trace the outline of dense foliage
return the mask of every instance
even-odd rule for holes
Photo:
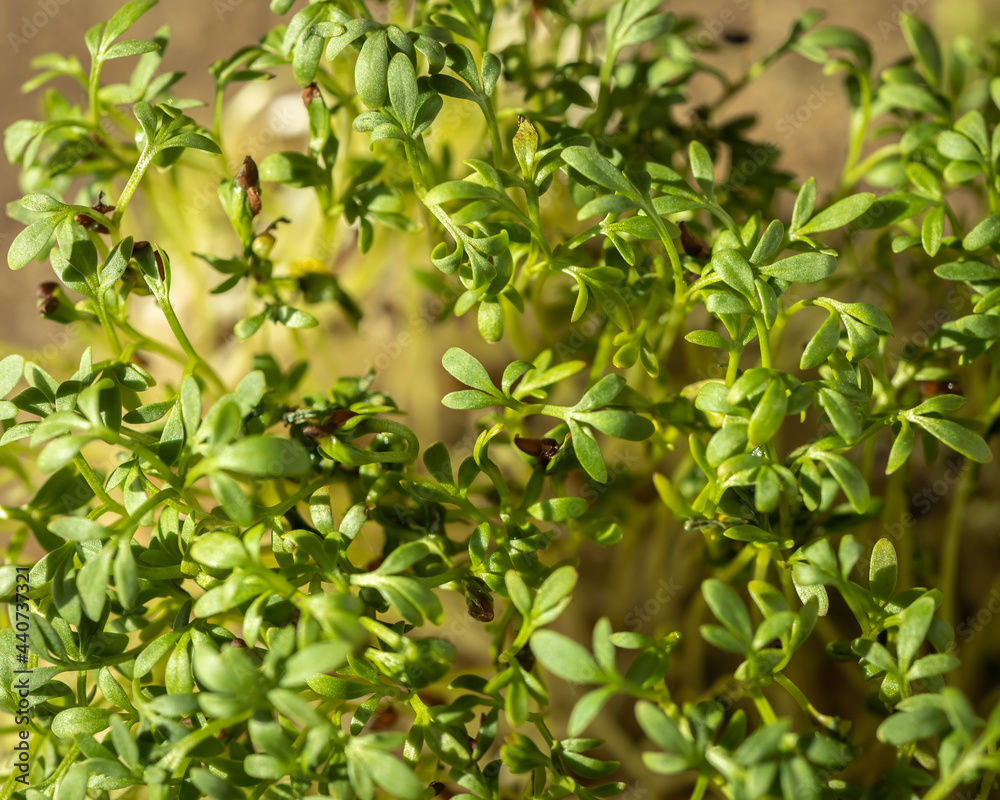
[[[460,796],[471,799],[642,796],[944,798],[961,786],[986,798],[1000,769],[1000,702],[962,691],[978,664],[959,623],[959,544],[1000,414],[1000,180],[1000,55],[996,48],[942,47],[917,17],[899,20],[913,56],[876,74],[867,40],[804,13],[779,49],[730,80],[697,42],[695,22],[659,11],[657,0],[620,0],[612,6],[465,0],[379,5],[377,21],[362,2],[271,0],[286,22],[211,68],[217,88],[203,127],[197,101],[177,95],[181,73],[158,71],[168,30],[149,41],[125,38],[155,0],[133,0],[85,34],[91,64],[54,54],[38,59],[43,117],[14,123],[3,142],[27,193],[9,212],[26,225],[7,253],[11,269],[52,265],[38,301],[43,317],[75,326],[76,370],[55,374],[15,353],[0,362],[1,459],[8,472],[0,515],[10,534],[0,593],[15,598],[18,563],[30,564],[29,590],[0,632],[0,702],[18,715],[17,662],[32,669],[24,722],[32,732],[30,774],[9,773],[0,800],[26,790],[29,800],[119,796],[244,798]],[[379,301],[375,292],[353,293],[330,265],[357,242],[356,270],[391,276],[401,259],[385,258],[402,236],[433,309],[398,336],[394,353],[455,317],[475,314],[475,324],[412,372],[449,419],[479,422],[474,443],[421,444],[375,376],[331,376],[271,345],[283,328],[315,360]],[[776,170],[777,151],[752,141],[749,118],[725,118],[725,103],[783,56],[814,61],[843,79],[850,106],[850,140],[839,186],[824,188]],[[559,631],[573,595],[608,591],[598,571],[578,588],[577,555],[592,547],[624,548],[636,569],[668,534],[695,545],[684,631],[666,630],[656,616],[674,592],[664,584],[650,614],[596,622],[586,643]],[[290,72],[302,89],[303,148],[255,159],[223,151],[233,87]],[[184,184],[222,170],[218,196],[234,235],[221,253],[172,253]],[[177,292],[211,270],[223,276],[211,293],[249,298],[232,343],[197,348],[188,333],[215,320],[174,313]],[[906,498],[937,457],[949,464],[948,514],[931,553],[917,545]],[[904,307],[912,295],[946,298],[949,313],[918,337]],[[690,107],[686,90],[695,78],[719,83],[713,104]],[[128,83],[101,82],[107,61],[138,57]],[[238,382],[223,376],[231,364],[247,366]],[[161,342],[156,309],[176,342]]]

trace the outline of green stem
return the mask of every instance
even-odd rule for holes
[[[225,394],[227,387],[212,367],[196,352],[182,327],[165,291],[160,306],[171,330],[191,364],[196,368],[200,368],[209,379]]]
[[[74,743],[69,749],[57,768],[50,777],[39,786],[33,788],[40,790],[49,786],[58,785],[61,780],[76,761],[77,757],[80,753],[78,745]]]
[[[687,300],[687,288],[684,278],[684,274],[677,250],[672,238],[662,219],[649,201],[644,210],[651,219],[668,256],[670,262],[674,280],[673,302],[665,332],[658,345],[658,355],[662,358],[669,352],[686,316]]]
[[[498,169],[502,168],[503,156],[503,145],[500,137],[498,124],[495,112],[490,99],[486,99],[482,106],[491,142],[493,165]]]
[[[788,678],[783,673],[775,673],[774,676],[776,682],[788,691],[788,692],[802,709],[815,721],[828,730],[833,731],[837,731],[837,720],[833,717],[823,714],[816,709],[797,685]]]
[[[220,150],[219,156],[224,170],[228,172],[228,164],[223,143],[222,132],[223,110],[223,102],[225,90],[224,86],[217,84],[215,90],[213,100],[212,135]]]
[[[749,694],[759,714],[764,725],[770,725],[777,721],[776,715],[769,702],[758,687],[752,685],[749,690]]]
[[[101,431],[101,438],[108,443],[122,446],[146,461],[157,470],[160,478],[179,491],[183,490],[183,482],[150,448],[134,440],[127,440],[118,432],[106,428]]]
[[[771,368],[771,351],[769,333],[762,316],[755,314],[753,319],[758,336],[761,358],[761,366],[765,368]]]
[[[939,779],[923,797],[923,800],[944,800],[961,782],[966,773],[976,768],[981,755],[988,745],[987,734],[983,733],[966,752],[964,756],[956,760],[951,769],[946,775],[942,775]]]
[[[979,472],[978,465],[966,460],[963,465],[963,471],[953,501],[949,507],[942,544],[941,565],[941,588],[943,596],[942,616],[947,623],[954,626],[957,604],[956,589],[961,539],[966,507],[975,489]]]
[[[120,226],[120,222],[153,156],[148,144],[146,144],[133,170],[127,183],[120,196],[113,215],[113,221],[116,226]]]
[[[617,53],[609,49],[600,70],[600,83],[599,94],[593,117],[592,130],[595,134],[602,132],[607,122],[608,114],[608,106],[610,99],[611,79],[613,75]]]
[[[728,361],[726,379],[726,386],[731,387],[736,380],[738,376],[741,353],[731,349],[728,354]]]
[[[105,490],[102,482],[82,455],[78,454],[74,458],[74,462],[81,475],[94,493],[105,505],[108,509],[121,514],[128,514],[124,506],[113,499]]]
[[[91,66],[88,83],[88,99],[92,118],[95,129],[99,132],[103,131],[101,123],[100,105],[98,96],[102,63],[98,58],[92,56]]]
[[[871,92],[870,84],[867,75],[857,74],[860,91],[861,105],[851,116],[849,140],[849,149],[841,175],[840,192],[846,191],[855,184],[854,172],[866,138],[870,118]],[[861,173],[867,172],[867,167]]]

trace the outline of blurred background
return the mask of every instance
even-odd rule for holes
[[[510,348],[482,343],[472,314],[421,335],[413,322],[435,316],[413,270],[431,270],[429,238],[378,230],[375,249],[364,259],[345,231],[321,260],[357,298],[365,315],[356,333],[337,310],[320,318],[327,337],[262,330],[248,345],[232,348],[232,324],[255,308],[240,290],[215,299],[206,291],[222,279],[191,255],[196,250],[229,256],[236,242],[219,210],[215,189],[220,176],[206,167],[203,179],[181,189],[174,230],[153,232],[188,280],[174,289],[183,326],[228,381],[245,375],[250,352],[274,352],[286,364],[295,357],[310,357],[323,368],[312,371],[308,391],[327,389],[340,374],[362,374],[369,365],[379,370],[377,388],[391,392],[424,445],[443,438],[454,452],[470,447],[476,414],[443,414],[438,400],[446,390],[438,366],[446,346],[462,342],[492,369],[507,362]],[[571,611],[559,622],[564,631],[585,642],[596,618],[609,615],[616,629],[662,634],[687,624],[704,569],[697,535],[682,532],[646,483],[636,487],[637,503],[624,540],[609,551],[586,543],[579,550],[582,578]],[[692,36],[715,51],[706,57],[732,77],[784,40],[794,19],[808,6],[827,10],[827,23],[853,28],[871,41],[877,70],[909,52],[896,22],[901,11],[915,11],[932,24],[942,41],[963,33],[979,41],[1000,19],[1000,4],[982,0],[826,0],[805,4],[797,0],[677,0],[663,5],[680,16],[700,19]],[[758,115],[751,135],[784,151],[779,165],[800,178],[816,176],[821,198],[833,192],[845,156],[847,117],[840,76],[825,76],[820,66],[793,55],[782,59],[728,105],[726,116]],[[165,24],[173,34],[161,70],[186,70],[177,94],[211,101],[210,63],[257,39],[277,22],[264,0],[163,0],[132,31],[129,38],[147,38]],[[4,79],[0,87],[0,127],[36,115],[41,93],[21,94],[21,87],[33,74],[31,59],[54,49],[87,61],[83,32],[118,9],[120,0],[6,0],[0,6]],[[973,621],[973,648],[987,672],[965,677],[966,688],[981,700],[993,696],[1000,681],[997,625],[976,616],[997,573],[996,519],[1000,519],[1000,499],[991,496],[998,472],[990,465],[967,515],[971,523],[963,541],[962,618]],[[225,148],[230,177],[248,153],[259,163],[271,152],[304,149],[307,129],[298,88],[285,69],[275,81],[234,88],[225,128]],[[58,374],[73,370],[84,346],[65,328],[38,317],[35,286],[51,277],[50,267],[36,262],[13,274],[4,267],[0,293],[0,357],[17,349]],[[852,715],[864,686],[854,665],[836,665],[816,652],[818,667],[800,659],[796,680],[824,692],[825,681],[846,691],[829,690],[824,712]],[[630,775],[643,774],[629,709],[616,700],[600,732]],[[674,679],[704,689],[721,670],[695,633],[684,642],[689,650]],[[933,559],[949,497],[939,494],[913,531]],[[264,210],[270,220],[282,212],[307,225],[311,195],[290,193],[269,205],[270,190],[265,185]],[[912,335],[918,321],[932,318],[938,299],[924,296],[925,307],[908,308],[896,326],[898,336]],[[319,255],[296,248],[311,236],[297,232],[279,238],[277,254],[290,263]],[[0,192],[5,205],[21,197],[14,168],[0,158]],[[468,660],[482,660],[486,642],[464,628],[460,647]],[[130,209],[127,232],[144,239],[142,200]],[[0,241],[4,254],[22,225],[5,217],[0,222]],[[711,100],[716,84],[695,82],[691,103]],[[918,477],[913,492],[941,477],[941,463]],[[126,77],[132,62],[107,67],[106,81]],[[567,711],[575,700],[567,686],[556,689],[557,701]],[[135,313],[151,322],[157,315],[137,298]],[[189,113],[206,125],[210,116],[203,107]],[[786,217],[795,196],[785,191],[781,199]],[[631,793],[638,798],[657,784],[647,784]],[[456,618],[466,619],[460,605],[448,609]],[[628,452],[613,454],[627,465]],[[868,536],[888,535],[872,527]],[[120,186],[108,191],[112,203]],[[160,177],[149,174],[154,190]]]

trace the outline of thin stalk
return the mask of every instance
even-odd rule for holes
[[[754,315],[754,323],[757,331],[760,349],[761,361],[761,366],[765,368],[771,368],[772,361],[771,358],[771,351],[769,333],[762,316],[758,315]]]
[[[870,118],[871,96],[871,88],[867,76],[859,73],[857,76],[860,89],[861,106],[851,117],[849,149],[841,175],[840,191],[845,192],[855,184],[855,171],[867,134]],[[863,175],[868,169],[866,160],[864,169],[859,172]]]
[[[949,508],[942,544],[941,565],[941,588],[943,596],[942,616],[947,623],[954,626],[957,606],[956,588],[960,553],[960,545],[966,507],[976,487],[979,472],[978,465],[966,460],[954,499]]]
[[[114,212],[112,220],[116,226],[120,226],[120,222],[153,156],[147,143],[140,156],[127,183],[120,196]]]
[[[726,386],[731,387],[738,377],[739,366],[741,355],[741,353],[731,349],[728,354],[728,361],[726,379]]]
[[[976,767],[983,752],[988,746],[987,734],[983,733],[966,752],[964,756],[956,760],[949,772],[941,777],[923,797],[923,800],[944,800],[961,782],[965,774]]]
[[[114,325],[100,295],[100,289],[97,290],[98,295],[94,307],[102,328],[106,335],[116,360],[121,360],[123,348]]]
[[[491,142],[493,165],[498,169],[502,168],[503,154],[503,145],[500,137],[498,124],[495,112],[491,100],[488,99],[483,106],[484,114]]]
[[[770,725],[777,721],[777,717],[769,702],[758,687],[751,686],[749,690],[749,694],[759,714],[764,725]]]
[[[112,498],[110,496],[105,489],[102,482],[82,455],[77,454],[74,458],[74,462],[81,475],[95,494],[105,505],[108,509],[124,515],[127,511],[124,506]]]
[[[99,97],[99,88],[102,63],[98,58],[92,57],[88,83],[88,94],[89,108],[95,129],[99,132],[103,132],[101,120]]]
[[[201,369],[212,382],[224,393],[227,387],[212,367],[195,350],[179,322],[168,296],[164,293],[163,302],[159,305],[171,330],[191,364]]]
[[[838,728],[836,718],[830,716],[822,713],[817,710],[798,686],[782,673],[775,673],[774,676],[776,682],[784,688],[795,700],[800,707],[804,711],[814,720],[829,730],[834,731]]]

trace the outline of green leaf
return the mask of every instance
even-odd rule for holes
[[[759,266],[760,274],[791,282],[813,282],[821,280],[832,274],[836,270],[837,262],[835,257],[825,253],[814,252],[800,254],[783,259],[768,265]]]
[[[1000,215],[995,214],[985,219],[975,226],[964,238],[962,242],[963,248],[967,251],[973,251],[985,247],[1000,238]]]
[[[647,701],[639,701],[635,707],[636,721],[649,738],[658,746],[671,753],[686,755],[692,750],[691,744],[681,731],[676,722],[665,714],[662,709]]]
[[[937,276],[943,279],[955,281],[981,281],[1000,280],[1000,272],[990,265],[979,261],[966,261],[962,262],[951,262],[937,266],[934,271]]]
[[[58,712],[52,720],[51,725],[52,732],[59,738],[72,740],[76,734],[93,735],[106,729],[109,725],[110,709],[94,707],[73,707]]]
[[[896,676],[899,672],[896,661],[886,648],[877,642],[872,640],[859,638],[853,641],[851,646],[853,651],[876,669]]]
[[[1000,339],[1000,316],[989,314],[974,314],[957,319],[954,324],[962,333],[972,338],[990,340]]]
[[[905,608],[901,613],[902,621],[897,636],[897,656],[900,668],[903,673],[907,672],[928,633],[935,611],[935,602],[932,596],[925,594]]]
[[[824,363],[831,354],[836,350],[840,337],[840,330],[841,318],[839,313],[831,311],[828,317],[813,336],[804,349],[800,362],[800,369],[811,369],[819,366]]]
[[[5,357],[0,363],[0,397],[6,397],[20,381],[24,371],[24,357],[15,354]]]
[[[509,598],[521,615],[526,618],[530,615],[532,606],[530,593],[520,576],[513,570],[508,570],[504,578]]]
[[[102,525],[94,521],[81,517],[62,517],[49,522],[48,529],[54,534],[68,540],[79,542],[104,540],[111,537],[111,532]]]
[[[425,196],[424,201],[429,205],[441,205],[445,203],[458,200],[497,199],[497,191],[489,187],[469,180],[455,180],[441,183],[432,188]]]
[[[10,269],[19,270],[35,259],[48,243],[56,227],[63,219],[62,215],[56,214],[51,214],[29,225],[16,236],[9,248],[7,258]]]
[[[941,246],[944,232],[944,206],[938,206],[927,212],[923,220],[921,228],[921,243],[926,253],[932,257],[936,256]]]
[[[933,653],[917,660],[906,674],[906,678],[910,681],[922,680],[954,670],[961,666],[961,661],[957,657],[943,653]]]
[[[753,632],[749,616],[745,606],[737,593],[730,587],[718,579],[708,579],[702,583],[702,593],[708,605],[717,619],[739,640],[741,645],[745,648],[749,645],[752,639]]]
[[[555,620],[570,602],[570,595],[578,580],[578,575],[575,569],[569,566],[564,566],[553,571],[545,580],[536,593],[532,606],[531,616],[534,626],[539,627]]]
[[[270,478],[301,474],[310,468],[310,458],[304,447],[297,442],[276,436],[250,436],[228,445],[214,457],[215,465],[220,469],[230,470],[237,473]]]
[[[327,173],[318,165],[314,159],[301,153],[288,152],[272,153],[261,162],[258,170],[259,180],[263,182],[276,182],[296,188],[301,188],[326,185],[328,178]]]
[[[816,451],[813,456],[825,464],[839,485],[843,488],[844,492],[852,506],[857,513],[864,513],[870,503],[870,496],[867,481],[855,465],[843,456],[829,451]]]
[[[107,591],[112,565],[112,550],[107,549],[112,545],[106,545],[98,555],[92,557],[81,567],[76,576],[76,589],[79,595],[81,606],[84,612],[89,619],[96,621],[100,619],[107,599]]]
[[[483,90],[486,97],[492,97],[496,84],[502,72],[502,63],[496,55],[487,51],[482,56],[481,70]]]
[[[833,303],[839,311],[852,317],[883,334],[894,335],[894,330],[888,316],[882,310],[867,302],[843,303],[828,301]]]
[[[729,350],[730,344],[725,338],[715,331],[705,330],[698,330],[689,332],[684,336],[685,340],[697,345],[725,350]]]
[[[911,421],[954,450],[979,463],[989,463],[992,459],[992,452],[982,437],[953,421],[917,415],[912,415]]]
[[[754,264],[759,264],[770,259],[780,251],[781,245],[784,239],[784,225],[778,220],[773,220],[768,226],[758,243],[749,261]]]
[[[591,478],[600,483],[608,481],[607,469],[600,449],[594,438],[586,433],[582,427],[573,420],[570,420],[569,425],[573,450],[580,464]]]
[[[362,800],[372,800],[371,782],[378,784],[391,796],[409,800],[418,800],[424,789],[423,784],[408,766],[383,749],[380,741],[372,742],[377,737],[371,735],[351,739],[347,749],[348,775],[352,773],[351,764],[364,770],[368,780],[368,791],[362,790],[355,784],[355,776],[352,775],[352,782]]]
[[[861,425],[854,406],[840,393],[828,388],[822,388],[818,394],[820,405],[826,413],[838,435],[848,443],[852,443],[861,435]]]
[[[693,140],[689,146],[689,159],[693,175],[706,196],[712,198],[714,189],[714,166],[708,151],[700,142]]]
[[[408,57],[402,53],[396,53],[389,64],[387,77],[390,102],[406,133],[412,133],[416,116],[419,91],[415,71]]]
[[[941,84],[943,71],[941,52],[934,34],[926,24],[916,16],[912,14],[901,14],[899,23],[908,46],[920,66],[932,85],[937,86]]]
[[[338,669],[345,664],[353,648],[352,643],[346,640],[331,642],[318,642],[310,645],[292,655],[286,663],[280,679],[280,687],[294,687],[302,685],[315,676]]]
[[[939,101],[927,90],[915,84],[885,83],[880,90],[879,98],[883,101],[897,107],[937,116],[945,115],[945,110]]]
[[[588,511],[589,505],[585,499],[576,497],[563,497],[538,502],[528,508],[527,513],[535,519],[545,521],[563,521],[579,517]]]
[[[447,394],[442,400],[442,404],[448,408],[456,410],[475,410],[503,404],[497,396],[490,394],[485,394],[477,390],[462,390]]]
[[[699,626],[699,632],[706,642],[717,648],[729,652],[745,654],[749,648],[749,643],[722,626],[706,624]]]
[[[585,694],[578,700],[571,713],[567,725],[567,733],[571,736],[577,736],[585,730],[598,714],[614,693],[614,689],[610,687],[603,687],[591,691]]]
[[[561,151],[561,156],[564,162],[593,182],[605,188],[619,193],[638,202],[638,198],[631,185],[621,172],[604,157],[591,149],[580,146],[570,146]]]
[[[810,177],[802,186],[796,198],[792,214],[791,223],[791,228],[792,232],[797,233],[806,223],[812,215],[815,207],[817,192],[815,179]]]
[[[501,398],[500,394],[494,385],[488,373],[481,363],[467,352],[457,347],[451,347],[442,358],[442,364],[447,372],[462,383],[496,398]]]
[[[784,383],[776,378],[768,382],[767,388],[751,416],[747,432],[749,440],[753,445],[759,445],[771,440],[779,429],[787,412],[788,400]]]
[[[885,538],[880,538],[874,546],[870,562],[869,582],[873,598],[882,606],[890,598],[895,587],[897,578],[897,559],[895,550],[891,542]]]
[[[108,48],[103,55],[103,60],[110,60],[118,58],[127,57],[160,50],[160,45],[154,41],[132,40],[128,40],[116,44]]]
[[[158,149],[163,150],[180,147],[199,150],[219,155],[221,151],[219,147],[212,139],[205,135],[189,131],[179,134],[168,139],[158,145]]]
[[[156,113],[151,105],[147,102],[141,101],[133,104],[133,113],[140,125],[146,138],[146,148],[151,147],[155,139],[157,124],[157,118]]]
[[[879,725],[877,732],[877,736],[880,741],[898,747],[943,733],[952,727],[947,716],[942,710],[935,708],[920,708],[912,711],[900,712],[893,714]]]
[[[157,4],[158,0],[131,0],[116,11],[104,28],[102,39],[102,50],[130,29],[138,20],[142,16]]]
[[[900,419],[901,425],[900,430],[895,439],[888,458],[886,470],[887,475],[894,473],[907,461],[913,450],[915,442],[915,432],[908,419]]]
[[[728,538],[738,541],[759,543],[771,547],[777,547],[781,549],[789,548],[795,543],[790,539],[784,539],[773,533],[764,530],[754,525],[745,524],[743,525],[736,525],[728,528],[722,533]]]
[[[591,387],[574,407],[574,411],[587,411],[605,406],[613,402],[625,387],[626,383],[625,379],[615,374],[610,374],[604,377]]]
[[[366,106],[372,109],[380,108],[385,102],[387,94],[387,77],[388,63],[387,34],[385,30],[377,30],[365,40],[355,66],[355,82],[358,96]]]
[[[193,560],[210,567],[222,569],[230,569],[243,565],[249,561],[249,555],[241,540],[232,535],[219,532],[212,532],[199,537],[191,546],[190,553]]]
[[[559,633],[547,630],[534,632],[530,640],[531,648],[538,661],[549,671],[562,679],[575,683],[601,683],[605,677],[591,654],[578,643]]]
[[[809,222],[798,229],[797,233],[803,235],[809,235],[842,227],[856,219],[866,212],[875,200],[875,195],[870,193],[863,193],[847,197],[835,203],[814,216]]]
[[[400,573],[433,552],[428,543],[422,539],[399,546],[390,553],[374,572],[385,575]]]
[[[37,466],[40,471],[45,474],[53,473],[74,459],[79,453],[82,447],[95,437],[86,435],[68,435],[53,439],[40,453],[37,460]]]
[[[722,249],[713,253],[711,263],[714,270],[722,278],[725,283],[743,295],[756,307],[758,303],[755,286],[753,271],[749,263],[738,251],[730,249]]]

